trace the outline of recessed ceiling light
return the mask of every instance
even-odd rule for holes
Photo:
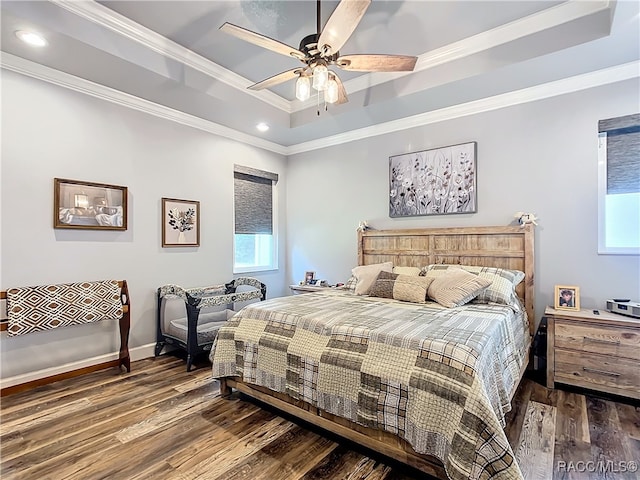
[[[256,125],[256,127],[259,131],[264,132],[268,131],[270,127],[265,123],[260,123]]]
[[[21,40],[30,45],[39,47],[46,46],[47,42],[45,38],[39,34],[35,32],[25,31],[21,30],[15,32],[16,36]]]

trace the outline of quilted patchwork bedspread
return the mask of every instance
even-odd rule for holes
[[[434,303],[418,304],[355,295],[341,291],[328,291],[273,299],[247,306],[221,328],[211,354],[214,378],[238,376],[245,382],[267,387],[363,425],[391,432],[408,441],[416,452],[440,458],[450,479],[522,479],[521,474],[503,430],[505,413],[509,411],[509,394],[517,382],[530,342],[526,318],[521,308],[482,304],[470,304],[449,310]]]

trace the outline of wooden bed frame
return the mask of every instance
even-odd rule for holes
[[[391,261],[396,266],[412,266],[419,267],[436,263],[488,266],[519,270],[525,272],[525,280],[517,287],[517,293],[524,303],[529,321],[531,338],[535,332],[534,299],[534,231],[531,225],[526,226],[470,227],[394,230],[367,230],[358,234],[358,265],[365,265]],[[325,412],[307,403],[263,387],[244,383],[236,377],[220,378],[222,395],[227,396],[235,389],[269,405],[319,427],[335,433],[349,440],[444,480],[448,478],[441,462],[433,457],[416,453],[406,441],[388,432],[365,427],[340,417]],[[520,379],[526,370],[527,362],[523,363]],[[517,383],[511,393],[512,399],[517,387]]]

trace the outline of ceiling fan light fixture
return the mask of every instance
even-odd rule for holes
[[[321,21],[321,0],[316,0],[316,33],[305,36],[300,42],[298,49],[261,34],[227,22],[221,26],[220,30],[250,43],[288,57],[297,59],[303,63],[304,67],[281,72],[246,88],[253,90],[261,90],[270,88],[290,80],[296,79],[295,95],[298,100],[307,101],[313,92],[311,88],[324,93],[325,103],[334,103],[338,105],[348,102],[346,91],[340,78],[333,72],[329,73],[328,66],[336,66],[342,69],[357,72],[406,72],[414,70],[418,58],[413,56],[381,54],[358,54],[341,56],[340,52],[362,19],[372,0],[337,0],[337,5],[322,28]],[[318,107],[321,97],[318,92]]]
[[[311,83],[308,76],[300,75],[296,83],[295,91],[297,100],[304,101],[310,98],[311,88]]]
[[[313,88],[319,91],[323,91],[327,88],[328,80],[328,70],[326,66],[322,64],[318,64],[313,69]]]
[[[326,102],[331,104],[335,103],[338,99],[339,94],[338,93],[338,86],[337,82],[333,76],[332,76],[327,83],[327,87],[324,93],[324,97]]]

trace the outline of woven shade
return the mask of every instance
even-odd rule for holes
[[[235,229],[235,234],[273,234],[273,182],[278,180],[278,175],[272,173],[246,167],[235,165],[234,170]]]
[[[607,149],[607,194],[620,194],[640,192],[640,114],[625,116],[599,121],[599,133],[606,133]]]

